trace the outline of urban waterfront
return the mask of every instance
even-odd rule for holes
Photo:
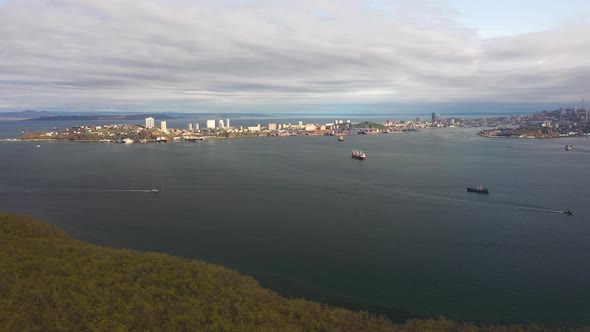
[[[43,142],[39,149],[34,142],[0,142],[0,211],[26,213],[57,225],[80,239],[98,244],[164,252],[218,263],[250,275],[281,294],[383,313],[394,319],[443,315],[452,319],[501,322],[522,321],[555,324],[589,324],[590,232],[588,199],[590,140],[586,138],[543,140],[489,139],[476,136],[477,129],[450,128],[395,135],[351,136],[339,143],[334,137],[255,138],[239,140],[215,140],[193,143],[110,145],[94,143]],[[489,196],[466,193],[465,186],[483,184],[491,190]],[[352,160],[349,153],[356,148],[367,152],[367,161]],[[158,194],[134,191],[158,187]],[[575,217],[559,213],[565,209],[575,210]],[[565,152],[562,146],[573,143],[574,150]]]

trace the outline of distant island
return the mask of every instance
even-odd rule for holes
[[[83,121],[106,120],[112,121],[121,120],[142,120],[147,117],[155,117],[167,120],[175,118],[165,114],[142,114],[120,115],[105,115],[100,114],[96,115],[68,115],[48,116],[44,116],[36,118],[27,119],[26,121]]]
[[[26,110],[28,111],[12,112],[1,112],[0,115],[0,121],[8,121],[25,120],[35,118],[45,117],[49,116],[53,116],[55,114],[48,112],[44,111],[40,111]]]
[[[451,321],[443,318],[419,320],[415,319],[398,324],[375,314],[331,307],[316,302],[299,299],[288,299],[262,287],[252,278],[222,267],[196,260],[184,259],[164,254],[110,248],[87,244],[76,240],[54,226],[22,216],[0,213],[0,309],[0,326],[9,331],[78,331],[87,330],[110,331],[146,331],[150,330],[173,331],[309,331],[546,331],[543,327],[536,325],[524,326],[520,325],[500,326]],[[551,330],[574,331],[567,328]]]

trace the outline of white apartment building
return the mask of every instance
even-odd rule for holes
[[[145,127],[146,129],[153,128],[155,125],[155,121],[153,117],[149,117],[145,118]]]

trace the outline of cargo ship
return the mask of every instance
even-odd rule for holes
[[[484,194],[489,194],[488,188],[486,188],[480,185],[481,186],[473,187],[467,187],[467,192],[472,192]]]
[[[573,149],[573,145],[569,144],[565,146],[565,150],[568,151]]]
[[[362,160],[366,160],[366,154],[362,151],[357,150],[353,150],[352,153],[352,158],[355,159]]]

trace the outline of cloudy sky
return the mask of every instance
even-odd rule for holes
[[[77,111],[172,111],[176,112],[241,111],[287,112],[296,111],[368,111],[409,112],[414,108],[451,105],[459,110],[494,108],[510,111],[528,107],[578,106],[584,96],[590,96],[590,0],[424,0],[420,1],[398,0],[136,0],[0,0],[0,111],[15,111],[27,109]]]

